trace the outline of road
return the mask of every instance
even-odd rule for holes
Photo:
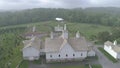
[[[102,68],[120,68],[120,63],[119,62],[117,63],[112,63],[112,61],[111,61],[105,56],[104,55],[104,54],[100,52],[97,48],[100,47],[104,47],[102,46],[95,45],[94,50],[95,48],[95,51],[98,56],[99,60],[98,59],[99,63],[104,67]]]

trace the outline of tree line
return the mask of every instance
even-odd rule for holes
[[[0,12],[0,26],[14,25],[27,23],[31,23],[45,21],[49,21],[53,20],[57,17],[61,17],[65,19],[65,21],[75,22],[82,23],[98,24],[112,26],[120,26],[120,16],[119,11],[120,13],[120,8],[114,8],[110,7],[108,8],[104,8],[100,7],[102,8],[89,8],[83,9],[79,8],[73,9],[61,9],[45,8],[41,8],[31,9],[18,11],[12,12]]]
[[[102,44],[107,41],[112,41],[112,42],[116,40],[119,44],[120,42],[120,27],[114,27],[113,30],[112,28],[110,32],[108,31],[99,32],[97,35],[93,35],[89,38],[93,41],[95,41],[95,43],[102,43]]]

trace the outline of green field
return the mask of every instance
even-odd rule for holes
[[[69,22],[65,22],[67,25],[67,27],[70,33],[69,34],[70,36],[74,36],[77,31],[80,31],[81,35],[85,36],[88,40],[92,35],[97,35],[99,32],[108,31],[110,32],[112,28],[108,26],[106,26],[91,24],[77,23],[76,22],[74,23]],[[59,24],[63,26],[64,24],[59,23],[54,21],[49,21],[45,22],[40,22],[28,24],[26,24],[11,26],[1,27],[1,29],[5,28],[3,29],[8,28],[23,27],[27,27],[29,28],[25,31],[28,32],[33,30],[29,30],[31,27],[35,25],[37,29],[35,30],[38,32],[47,32],[47,33],[53,30],[54,26],[57,26]]]
[[[100,46],[98,49],[111,61],[114,63],[119,62],[114,58],[102,48]]]

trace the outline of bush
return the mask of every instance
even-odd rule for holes
[[[98,64],[94,65],[92,65],[92,68],[102,68],[102,66]]]
[[[28,68],[28,61],[22,61],[19,67],[20,68]]]

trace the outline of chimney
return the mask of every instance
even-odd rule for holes
[[[79,31],[77,31],[76,36],[76,38],[80,38],[80,35]]]
[[[37,27],[33,26],[33,32],[35,32],[36,28]]]
[[[65,23],[64,26],[64,30],[67,30],[67,27]]]
[[[34,37],[34,33],[36,29],[35,25],[34,27],[33,25],[32,31],[33,33],[31,37]]]
[[[53,33],[52,31],[50,35],[51,39],[53,39]]]
[[[68,39],[68,31],[63,30],[62,33],[63,40],[64,39]]]
[[[115,40],[113,44],[113,45],[117,45],[117,41]]]

